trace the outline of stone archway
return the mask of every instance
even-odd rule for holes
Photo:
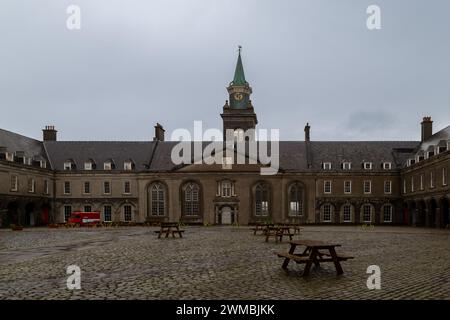
[[[19,224],[19,205],[17,201],[13,201],[8,203],[6,210],[6,214],[5,214],[3,219],[2,220],[2,227],[9,227],[11,223],[12,224]]]
[[[220,216],[221,214],[221,219],[220,223],[223,225],[229,225],[233,223],[233,217],[232,208],[229,207],[229,206],[225,206],[221,208]]]
[[[35,204],[32,202],[30,202],[25,205],[25,213],[23,225],[28,226],[34,226],[36,222],[35,211]]]

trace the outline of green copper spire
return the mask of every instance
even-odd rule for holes
[[[241,55],[240,55],[242,47],[240,45],[239,47],[239,51],[238,58],[235,71],[234,78],[231,84],[232,85],[239,86],[243,86],[248,85],[248,84],[245,79],[244,71],[242,62]]]

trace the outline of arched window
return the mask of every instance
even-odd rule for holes
[[[165,215],[166,205],[165,206],[166,200],[166,191],[165,187],[162,183],[156,182],[158,183],[153,183],[150,187],[150,212],[151,216],[163,216]]]
[[[186,184],[183,188],[183,215],[188,216],[196,216],[200,214],[200,187],[195,183],[191,182]]]
[[[255,215],[258,216],[268,216],[269,214],[269,191],[270,189],[268,184],[266,183],[259,183],[256,185],[255,192]]]
[[[293,183],[289,188],[289,215],[292,216],[299,216],[303,215],[303,189],[301,185],[297,183]]]

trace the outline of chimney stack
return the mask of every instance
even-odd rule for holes
[[[310,128],[309,123],[307,123],[304,129],[305,133],[305,142],[309,142],[310,140]]]
[[[161,124],[157,123],[155,127],[154,125],[155,131],[155,135],[153,140],[156,141],[164,141],[164,134],[165,130],[163,128]]]
[[[421,123],[421,140],[422,142],[426,140],[431,137],[433,133],[432,126],[433,121],[432,121],[430,116],[426,116],[428,117],[423,117],[423,121]]]
[[[57,131],[54,126],[44,126],[46,127],[42,130],[43,132],[43,141],[57,141]]]

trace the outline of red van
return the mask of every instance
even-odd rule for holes
[[[81,226],[90,225],[100,223],[100,212],[73,212],[69,218],[67,223],[74,224],[78,224]]]

